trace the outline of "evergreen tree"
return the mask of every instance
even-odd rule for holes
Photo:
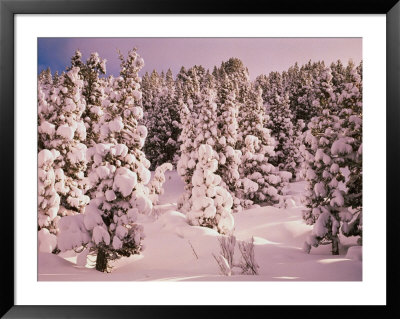
[[[240,145],[242,152],[241,166],[239,170],[243,183],[243,188],[250,180],[258,185],[257,189],[252,187],[254,191],[250,192],[243,192],[246,200],[250,200],[256,203],[260,203],[275,204],[279,202],[279,192],[284,185],[281,177],[276,167],[269,163],[269,159],[275,155],[274,149],[275,141],[271,136],[269,129],[264,127],[264,123],[268,119],[263,105],[261,89],[250,88],[241,106],[239,124],[238,144]]]
[[[165,172],[168,170],[172,171],[173,167],[171,163],[164,163],[156,168],[154,176],[150,182],[149,185],[150,197],[152,201],[153,205],[154,205],[158,204],[159,196],[163,194],[164,192],[163,185],[166,181],[165,176]]]
[[[277,94],[265,104],[269,120],[266,124],[266,127],[270,129],[271,135],[276,140],[275,155],[268,161],[280,170],[287,171],[291,173],[294,178],[296,175],[296,171],[300,162],[301,162],[298,148],[296,144],[296,138],[297,138],[295,130],[296,128],[293,124],[293,116],[290,109],[289,101],[289,97],[286,93],[283,97]]]
[[[53,83],[53,76],[52,76],[50,68],[49,67],[44,70],[42,70],[38,76],[38,81],[43,90],[45,87],[48,91],[50,89]]]
[[[340,141],[341,121],[338,116],[331,114],[327,108],[321,116],[312,118],[305,133],[304,143],[303,147],[305,162],[304,168],[302,172],[303,176],[308,182],[307,190],[305,194],[304,203],[307,208],[303,213],[303,217],[307,224],[311,225],[315,224],[312,233],[308,238],[305,244],[305,250],[309,252],[312,246],[316,247],[321,244],[332,243],[332,254],[336,255],[339,254],[339,242],[340,214],[344,206],[344,192],[341,187],[344,183],[345,179],[342,173],[343,161],[341,156],[336,156],[336,151],[333,147],[337,141]],[[345,143],[342,151],[347,151],[348,147]]]
[[[233,231],[234,219],[231,210],[233,200],[229,193],[225,188],[221,186],[221,177],[215,174],[218,167],[218,162],[211,146],[203,143],[198,150],[198,161],[192,179],[193,188],[192,189],[192,206],[187,215],[190,225],[197,225],[211,228],[223,234],[229,234]]]
[[[234,83],[222,69],[222,74],[220,74],[217,101],[218,131],[218,137],[214,148],[218,155],[219,166],[216,174],[220,176],[224,185],[231,195],[234,201],[233,208],[234,211],[238,211],[242,210],[241,201],[239,197],[238,190],[240,187],[240,180],[239,167],[241,163],[241,152],[236,149],[238,133],[238,120],[239,104],[236,100]],[[221,77],[223,73],[225,77]]]
[[[197,107],[199,113],[194,112],[190,113],[189,108],[184,104],[181,105],[181,119],[183,126],[181,138],[182,142],[181,149],[181,157],[177,163],[178,172],[185,182],[185,191],[178,202],[178,206],[182,211],[187,212],[191,206],[192,180],[192,176],[198,160],[198,152],[200,145],[207,144],[214,148],[218,135],[217,106],[215,102],[216,96],[216,91],[205,87],[201,93],[201,97],[198,98],[199,104]]]
[[[58,213],[60,202],[60,198],[55,188],[55,173],[53,167],[54,159],[60,155],[56,150],[51,151],[44,149],[39,152],[38,157],[38,223],[39,251],[51,253],[56,249],[57,240],[56,236],[58,232],[58,222],[59,218]]]
[[[76,219],[64,218],[60,221],[60,228],[59,245],[61,250],[76,249],[83,248],[86,253],[96,253],[96,269],[103,272],[109,270],[109,261],[141,252],[143,233],[142,227],[135,222],[138,213],[147,214],[151,212],[152,206],[146,185],[150,179],[149,162],[142,151],[147,132],[146,127],[138,124],[142,117],[140,80],[138,73],[145,63],[135,50],[130,50],[126,59],[120,53],[121,67],[120,76],[116,78],[110,77],[108,81],[108,86],[106,90],[107,98],[104,104],[107,111],[104,115],[100,132],[101,143],[96,144],[88,150],[88,158],[94,163],[88,177],[94,190],[95,195],[90,201],[82,218],[78,215]],[[73,240],[71,233],[76,232],[77,226],[80,231],[79,237]]]
[[[181,197],[178,202],[178,208],[183,212],[187,212],[191,206],[190,202],[191,192],[192,187],[191,180],[195,167],[196,163],[191,160],[191,156],[196,150],[194,146],[193,140],[195,139],[195,129],[194,116],[190,113],[189,109],[186,104],[185,105],[181,99],[179,103],[182,130],[179,139],[181,144],[180,149],[181,156],[177,163],[177,172],[181,177],[185,184],[183,193]]]
[[[349,169],[349,175],[346,180],[347,191],[345,195],[345,206],[348,207],[348,213],[345,219],[343,215],[343,220],[342,233],[346,236],[360,236],[360,244],[362,240],[362,148],[362,79],[360,73],[360,67],[362,64],[356,68],[354,64],[350,61],[346,69],[346,79],[343,85],[343,89],[337,99],[338,103],[342,105],[342,110],[339,115],[343,120],[343,135],[353,150],[344,157],[346,167]]]
[[[86,102],[86,108],[82,115],[83,121],[84,119],[87,134],[85,143],[88,147],[94,145],[99,142],[99,127],[100,118],[104,113],[102,105],[102,100],[104,93],[104,86],[100,77],[106,73],[106,60],[100,58],[98,52],[93,52],[84,64],[81,59],[82,55],[78,49],[71,59],[71,68],[75,67],[79,67],[79,73],[84,83],[82,90],[82,94]]]
[[[330,96],[329,81],[329,74],[322,86],[328,94],[322,95],[327,98],[320,99],[318,105],[324,109],[321,115],[313,118],[309,124],[308,129],[305,133],[303,150],[305,159],[303,175],[309,183],[305,201],[308,209],[304,213],[303,217],[308,224],[315,224],[312,232],[305,244],[305,250],[310,252],[311,246],[317,246],[324,243],[332,243],[332,254],[339,254],[339,229],[346,236],[362,236],[362,124],[362,90],[361,79],[354,64],[350,62],[344,73],[341,64],[337,62],[335,74],[338,78],[331,82],[335,84],[335,94]],[[348,176],[344,176],[347,169],[349,172]]]
[[[54,166],[56,174],[56,189],[61,198],[59,215],[62,215],[82,212],[89,199],[84,193],[84,173],[86,169],[86,147],[83,143],[86,139],[86,130],[83,122],[81,116],[84,111],[86,106],[82,93],[83,82],[79,74],[79,68],[75,67],[60,77],[59,84],[55,86],[47,93],[39,88],[38,101],[39,113],[39,124],[38,131],[39,149],[57,150],[60,156],[54,160]]]
[[[144,149],[147,156],[151,163],[151,167],[153,170],[158,166],[165,162],[176,162],[179,149],[178,139],[180,131],[178,103],[175,91],[175,84],[173,79],[171,70],[168,70],[164,80],[164,75],[156,81],[159,86],[157,87],[150,85],[154,82],[150,77],[149,87],[149,91],[146,95],[146,104],[145,123],[148,128],[149,132]],[[152,76],[157,73],[153,71]]]

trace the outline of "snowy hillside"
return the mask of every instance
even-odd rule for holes
[[[184,185],[176,171],[166,172],[165,191],[151,216],[139,215],[138,220],[144,227],[145,237],[143,241],[144,248],[140,255],[134,255],[128,258],[122,258],[111,264],[113,268],[111,273],[104,273],[96,271],[93,264],[86,267],[76,266],[76,253],[68,252],[57,255],[49,253],[39,253],[38,279],[45,281],[149,281],[153,280],[170,281],[234,281],[239,280],[254,281],[362,281],[362,261],[361,246],[356,246],[356,238],[341,237],[340,255],[334,256],[330,253],[331,246],[327,245],[312,249],[309,255],[302,250],[303,244],[313,227],[305,224],[302,218],[300,198],[305,186],[304,182],[290,183],[286,199],[289,208],[279,209],[271,206],[251,208],[234,214],[235,225],[234,234],[237,240],[250,241],[254,236],[255,258],[259,266],[259,275],[246,275],[234,274],[230,276],[223,276],[212,254],[220,254],[219,238],[220,234],[212,229],[188,224],[184,215],[176,210],[177,201],[183,190]],[[240,253],[236,249],[235,258],[239,259]]]

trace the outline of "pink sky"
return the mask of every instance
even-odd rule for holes
[[[145,67],[141,73],[155,69],[160,72],[171,68],[175,75],[183,64],[187,68],[197,64],[210,69],[231,57],[240,58],[248,68],[251,78],[255,79],[259,74],[267,74],[272,71],[281,71],[286,70],[296,62],[303,64],[310,60],[314,61],[323,60],[328,64],[339,59],[345,64],[351,59],[358,64],[362,58],[362,38],[38,38],[38,57],[39,71],[49,65],[52,71],[58,70],[62,71],[69,64],[70,58],[78,47],[82,51],[84,59],[93,51],[97,51],[101,57],[108,59],[107,74],[119,74],[119,63],[116,49],[118,48],[125,54],[131,47],[137,47],[139,53],[145,61]]]

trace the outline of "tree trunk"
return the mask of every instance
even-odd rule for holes
[[[96,270],[103,272],[106,272],[107,270],[107,264],[106,253],[104,249],[100,248],[98,250],[96,261]]]
[[[339,240],[337,236],[332,236],[332,255],[339,255]]]

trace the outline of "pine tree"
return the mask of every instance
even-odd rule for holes
[[[185,184],[184,191],[178,202],[178,209],[183,212],[188,212],[191,206],[192,176],[196,166],[197,160],[198,147],[205,142],[215,146],[215,139],[217,138],[216,107],[215,100],[216,94],[211,85],[205,85],[209,80],[204,80],[209,77],[204,68],[196,65],[187,70],[183,66],[176,77],[176,84],[178,104],[181,126],[181,133],[178,139],[180,146],[180,157],[177,163],[177,169],[178,173],[182,178]],[[212,132],[207,130],[212,128]]]
[[[180,150],[181,156],[177,163],[177,172],[181,177],[185,184],[183,193],[181,197],[178,202],[178,209],[183,212],[188,212],[191,206],[190,201],[192,185],[191,181],[192,177],[196,164],[192,159],[191,161],[191,156],[196,150],[193,142],[195,138],[195,129],[194,116],[190,113],[189,109],[186,104],[185,105],[181,99],[179,103],[181,126],[182,124],[182,129],[181,133],[179,137],[180,144]]]
[[[151,163],[151,167],[153,170],[158,166],[166,162],[176,162],[179,149],[178,139],[180,132],[178,101],[175,92],[175,84],[173,79],[171,70],[168,70],[165,76],[161,76],[157,81],[152,81],[153,74],[155,78],[157,74],[154,70],[148,86],[149,91],[146,95],[146,102],[145,123],[148,128],[149,132],[144,149],[147,156]],[[153,86],[153,82],[156,82]]]
[[[331,69],[326,67],[321,63],[317,63],[311,64],[311,61],[307,65],[303,66],[301,72],[305,74],[306,80],[306,84],[303,88],[304,94],[298,97],[297,118],[305,121],[306,126],[312,117],[320,115],[324,109],[324,105],[328,103],[328,101],[334,99],[335,96],[333,90]],[[330,103],[331,109],[336,104]]]
[[[218,135],[217,106],[215,102],[216,96],[215,90],[204,87],[200,96],[196,99],[200,102],[197,107],[198,113],[189,111],[189,109],[185,104],[181,103],[181,121],[183,125],[181,137],[180,138],[182,142],[181,149],[181,157],[178,162],[177,166],[178,172],[185,182],[185,190],[178,203],[178,208],[185,212],[189,210],[191,206],[192,182],[192,176],[198,160],[198,152],[200,145],[207,144],[214,148]],[[189,106],[193,107],[190,102],[193,100],[189,100]]]
[[[176,78],[176,88],[180,91],[181,95],[182,102],[187,106],[190,112],[194,112],[195,114],[199,111],[198,106],[202,101],[202,89],[206,87],[205,82],[205,76],[206,70],[201,66],[196,66],[196,65],[187,70],[183,66],[181,69]]]
[[[192,207],[187,215],[190,225],[197,225],[211,228],[223,234],[229,234],[233,231],[234,223],[234,219],[231,210],[233,200],[229,193],[225,188],[221,186],[221,177],[215,174],[218,167],[218,163],[215,153],[210,145],[204,144],[199,146],[198,155],[198,161],[192,179],[193,188],[192,189]]]
[[[265,104],[268,117],[269,117],[266,127],[270,129],[271,135],[276,140],[275,155],[268,161],[280,170],[291,172],[293,179],[296,175],[297,169],[301,161],[296,141],[297,136],[295,130],[296,128],[293,124],[293,116],[290,109],[289,101],[289,97],[286,93],[283,97],[277,94],[271,98]]]
[[[163,194],[164,193],[163,184],[166,182],[165,173],[168,170],[172,171],[173,167],[171,163],[164,163],[156,168],[154,176],[151,181],[150,180],[149,187],[150,197],[153,204],[154,205],[158,204],[159,196]]]
[[[312,118],[304,135],[304,143],[303,150],[305,159],[303,174],[309,184],[305,202],[308,209],[304,213],[303,217],[308,224],[314,224],[313,231],[305,243],[305,250],[309,252],[311,247],[326,243],[332,243],[332,254],[339,254],[339,229],[346,236],[362,236],[362,198],[361,194],[362,180],[362,90],[361,78],[351,61],[344,72],[340,62],[335,65],[335,80],[329,77],[330,72],[325,69],[320,73],[321,78],[325,77],[326,81],[321,81],[320,98],[316,105],[323,110],[321,115]],[[331,87],[330,83],[334,83],[334,91],[331,95]],[[346,170],[350,171],[346,177]]]
[[[59,218],[58,213],[60,202],[60,198],[55,188],[55,182],[56,178],[53,166],[54,159],[58,157],[59,155],[58,151],[51,151],[44,149],[39,152],[38,157],[38,215],[39,247],[39,251],[51,253],[56,247],[57,240],[56,236],[58,232],[58,222]]]
[[[332,114],[326,108],[321,116],[312,118],[305,133],[303,149],[305,161],[304,163],[303,176],[308,182],[307,190],[305,194],[304,202],[307,209],[303,211],[303,217],[307,224],[314,225],[313,231],[306,241],[304,249],[309,252],[312,246],[316,247],[321,244],[332,243],[332,255],[339,255],[339,242],[340,214],[344,206],[344,193],[339,185],[344,183],[345,179],[342,173],[343,161],[341,156],[335,156],[335,149],[332,149],[336,142],[340,141],[340,134],[342,123],[338,116]],[[343,151],[348,150],[348,145],[343,143]]]
[[[345,82],[345,73],[346,71],[344,66],[340,59],[335,62],[337,63],[332,63],[330,67],[332,76],[332,82],[333,90],[335,94],[340,94],[342,87]]]
[[[104,92],[103,84],[100,76],[106,74],[106,60],[100,58],[97,52],[92,53],[84,64],[81,59],[82,55],[78,49],[71,59],[71,68],[75,67],[79,67],[79,73],[84,83],[82,90],[82,94],[86,102],[86,108],[82,115],[82,119],[84,120],[86,129],[86,140],[85,144],[89,147],[94,145],[99,142],[99,122],[101,117],[104,113],[102,105],[102,99]]]
[[[242,151],[241,167],[239,171],[243,182],[243,187],[248,188],[249,180],[258,185],[250,188],[254,191],[243,191],[246,200],[250,200],[256,203],[260,203],[275,204],[279,202],[279,192],[283,186],[283,181],[276,167],[269,163],[269,159],[275,155],[274,148],[275,142],[268,129],[264,127],[264,122],[269,119],[265,113],[262,98],[262,92],[260,88],[256,89],[250,87],[246,98],[245,96],[240,110],[238,143]]]
[[[83,82],[79,74],[79,68],[75,67],[60,77],[58,85],[53,86],[50,92],[46,93],[39,87],[38,102],[39,125],[38,130],[39,149],[57,150],[61,155],[53,161],[56,174],[56,189],[61,198],[59,215],[71,214],[83,212],[85,206],[90,199],[84,195],[84,173],[86,169],[86,147],[83,143],[86,138],[86,130],[83,122],[81,118],[86,106],[82,93]]]
[[[138,73],[145,63],[135,50],[130,50],[126,59],[120,53],[121,67],[120,76],[116,78],[110,77],[105,91],[108,96],[104,104],[107,111],[104,115],[100,132],[101,143],[96,144],[88,150],[88,158],[94,163],[88,177],[95,192],[82,218],[78,216],[74,219],[68,218],[60,220],[60,228],[59,245],[61,250],[76,249],[83,248],[86,254],[93,253],[97,254],[96,263],[96,269],[103,272],[109,270],[109,261],[125,256],[138,253],[142,250],[141,242],[143,235],[143,227],[135,222],[138,213],[147,214],[151,212],[152,206],[146,185],[150,179],[149,162],[142,151],[147,132],[145,127],[138,124],[143,115],[141,100],[140,80]],[[77,226],[80,231],[79,237],[71,241],[71,232],[76,232]]]
[[[240,180],[239,167],[241,163],[241,152],[236,149],[238,134],[238,120],[239,104],[236,100],[234,83],[223,70],[222,71],[219,77],[219,83],[217,101],[218,131],[218,138],[216,141],[215,150],[218,155],[219,166],[216,174],[220,176],[224,185],[231,195],[234,201],[233,208],[234,211],[238,211],[242,210],[242,205],[239,197],[238,190],[240,187]]]
[[[343,84],[343,88],[336,101],[342,106],[342,110],[339,115],[343,120],[343,135],[353,150],[344,157],[345,164],[349,170],[349,175],[346,180],[347,191],[345,195],[345,206],[348,207],[348,214],[343,219],[342,233],[346,236],[360,236],[359,242],[361,243],[362,239],[362,147],[362,79],[360,73],[360,67],[362,64],[356,68],[354,64],[350,61],[346,69],[346,78]]]
[[[53,79],[50,68],[49,67],[44,70],[42,70],[38,76],[38,81],[43,90],[44,89],[46,88],[48,90],[50,89],[53,83]]]

